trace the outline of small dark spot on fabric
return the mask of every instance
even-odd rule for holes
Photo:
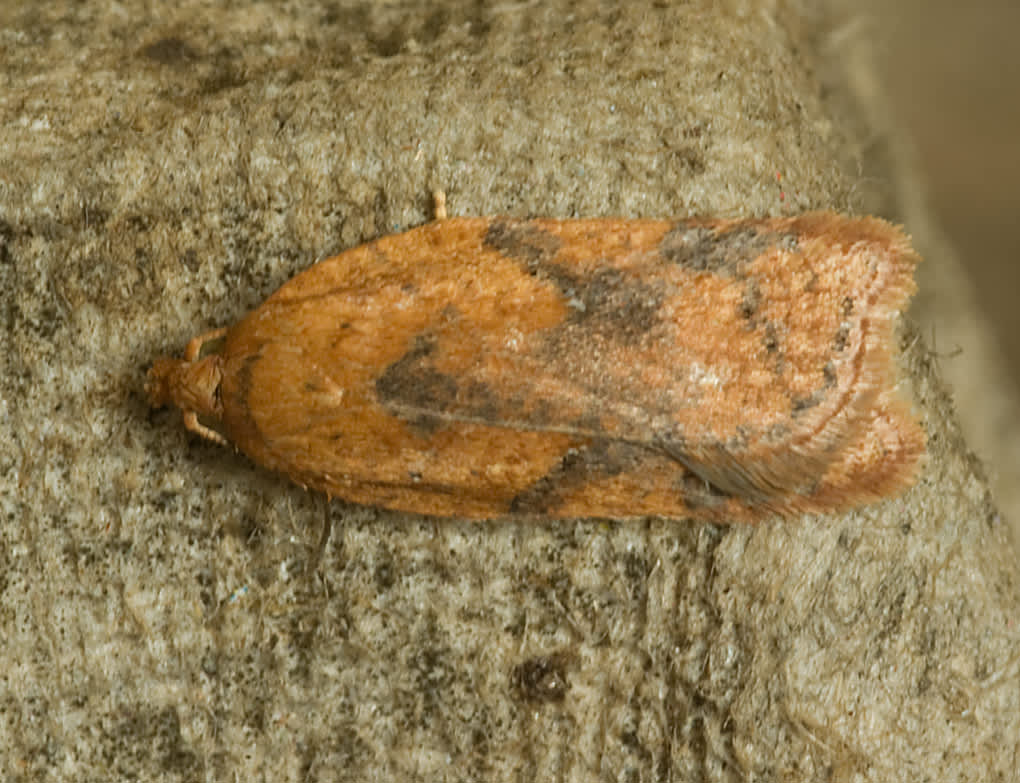
[[[13,241],[15,237],[16,233],[14,226],[6,220],[0,219],[0,238],[5,244]]]
[[[842,300],[842,317],[846,319],[851,317],[854,311],[854,301],[852,297],[848,296]]]
[[[163,65],[182,65],[196,58],[196,53],[189,44],[179,37],[170,36],[162,38],[142,48],[140,53],[144,58]]]
[[[396,582],[396,570],[392,560],[387,555],[382,561],[377,564],[373,572],[373,575],[376,587],[380,592],[384,592],[392,587]]]
[[[763,345],[766,351],[771,354],[778,352],[780,344],[777,327],[774,322],[768,322],[765,326],[763,340]]]
[[[570,686],[566,676],[567,656],[561,653],[556,653],[551,655],[535,656],[520,663],[513,668],[510,677],[511,687],[521,699],[536,702],[562,702]]]
[[[687,147],[675,148],[669,155],[669,159],[679,171],[688,176],[698,175],[702,173],[708,168],[704,156],[700,154],[700,147],[691,145]]]
[[[197,250],[190,248],[181,255],[181,261],[187,268],[193,272],[196,272],[200,266]]]
[[[407,32],[401,24],[388,29],[381,35],[366,35],[366,40],[373,48],[376,54],[383,59],[393,57],[401,53],[408,41]]]

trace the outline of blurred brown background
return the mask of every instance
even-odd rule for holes
[[[951,0],[872,0],[871,28],[862,33],[873,40],[879,67],[892,101],[891,107],[912,138],[918,168],[927,185],[932,205],[971,276],[977,301],[995,330],[1015,383],[1020,383],[1020,307],[1016,301],[1020,285],[1020,43],[1020,4],[1013,0],[979,0],[970,4]],[[958,347],[949,335],[936,335],[939,350],[949,353]]]

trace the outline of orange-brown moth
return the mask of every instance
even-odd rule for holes
[[[771,515],[842,510],[896,493],[913,482],[925,447],[924,434],[895,389],[893,321],[912,293],[916,255],[903,231],[875,217],[852,218],[811,212],[797,217],[754,220],[685,219],[681,220],[448,218],[366,244],[310,266],[237,324],[191,340],[183,360],[159,358],[149,372],[148,393],[154,407],[172,403],[183,411],[187,428],[217,442],[231,442],[255,461],[307,487],[359,503],[434,515],[485,518],[523,514],[554,517],[663,517],[755,521]],[[202,357],[203,345],[221,337],[219,349]]]

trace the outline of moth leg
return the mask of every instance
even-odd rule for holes
[[[446,205],[446,195],[444,190],[438,189],[433,191],[434,211],[434,219],[438,221],[447,219],[448,215]]]
[[[221,338],[227,333],[228,329],[225,327],[221,327],[197,336],[188,342],[184,354],[185,361],[193,362],[198,358],[205,343]]]
[[[182,411],[182,414],[185,427],[190,431],[198,435],[221,445],[229,445],[228,441],[224,437],[214,430],[201,424],[198,419],[197,414],[193,411]]]

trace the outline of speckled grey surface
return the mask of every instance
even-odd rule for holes
[[[809,18],[790,6],[578,2],[504,4],[50,4],[5,13],[0,125],[0,273],[4,319],[0,405],[0,772],[9,780],[876,780],[1015,780],[1020,722],[1014,557],[977,465],[958,435],[928,351],[905,329],[904,377],[931,436],[929,466],[914,491],[843,517],[810,517],[751,528],[662,522],[463,523],[332,504],[184,432],[175,414],[147,410],[141,386],[152,357],[179,350],[191,335],[234,320],[315,259],[428,219],[431,189],[445,187],[453,214],[588,215],[781,214],[824,205],[846,211],[889,210],[893,200],[873,169],[883,147],[821,65],[828,19]]]

